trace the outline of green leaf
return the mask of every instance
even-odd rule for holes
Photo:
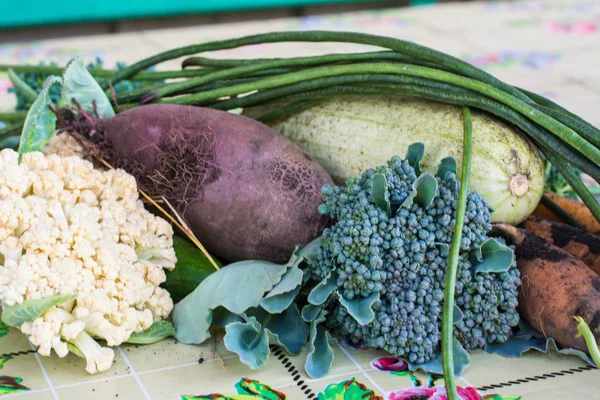
[[[308,301],[312,304],[317,306],[322,304],[328,299],[332,292],[336,289],[337,285],[337,274],[331,274],[314,287],[311,291],[308,296]]]
[[[430,206],[437,193],[438,184],[436,178],[431,174],[427,172],[419,176],[412,185],[412,192],[407,197],[402,204],[401,207],[408,208],[412,206],[414,202],[426,208]]]
[[[453,310],[453,324],[455,324],[462,320],[464,316],[464,315],[461,309],[455,304]]]
[[[441,256],[444,257],[448,256],[450,247],[449,246],[448,244],[442,243],[436,243],[436,246],[439,247]]]
[[[265,365],[268,359],[269,353],[269,339],[266,330],[261,327],[256,318],[249,316],[247,322],[234,322],[227,325],[224,340],[225,347],[239,356],[241,362],[253,369],[259,369]]]
[[[56,116],[48,107],[53,104],[49,92],[50,88],[54,83],[61,82],[61,78],[54,76],[49,76],[46,80],[40,93],[28,111],[24,124],[19,146],[19,155],[21,156],[26,153],[38,151],[43,152],[45,146],[54,135],[56,128]]]
[[[134,344],[151,344],[159,342],[171,336],[175,336],[176,332],[173,326],[170,322],[162,320],[155,322],[148,328],[142,332],[136,333],[131,334],[129,338],[126,342]]]
[[[457,169],[456,160],[452,157],[447,157],[443,159],[442,159],[438,165],[436,176],[437,176],[443,179],[449,173],[456,175],[457,171]]]
[[[299,355],[302,349],[306,345],[309,334],[309,326],[304,322],[296,305],[292,304],[283,314],[276,314],[266,323],[265,328],[272,334],[274,341],[284,347],[289,354],[293,355]]]
[[[421,172],[420,166],[420,162],[421,162],[424,156],[424,143],[413,143],[408,147],[405,159],[415,170],[417,176],[419,176]]]
[[[296,263],[287,271],[281,280],[260,302],[261,307],[270,313],[280,313],[288,308],[299,292],[303,277],[303,273]]]
[[[375,302],[379,301],[380,297],[379,293],[377,292],[367,297],[357,297],[351,300],[347,300],[340,295],[339,300],[340,304],[344,306],[352,317],[361,325],[365,325],[371,322],[374,318],[375,314],[372,308]]]
[[[391,211],[391,206],[389,200],[389,194],[386,176],[381,173],[377,173],[372,177],[371,184],[371,195],[373,199],[374,204],[388,215],[390,215]]]
[[[590,356],[589,356],[583,351],[571,348],[559,348],[559,347],[553,338],[549,338],[547,342],[547,351],[548,353],[552,351],[556,352],[560,354],[572,356],[576,356],[589,364],[593,366],[598,366],[594,362]]]
[[[302,317],[305,322],[311,322],[315,320],[321,311],[323,307],[322,305],[316,306],[318,305],[308,304],[303,307],[302,312]]]
[[[437,193],[438,183],[436,179],[432,174],[428,173],[424,173],[413,183],[413,187],[416,192],[416,194],[413,200],[425,208],[429,207],[434,199]]]
[[[176,337],[178,341],[188,344],[200,344],[210,336],[209,329],[212,319],[212,310],[221,306],[235,314],[242,314],[249,308],[258,306],[265,293],[272,289],[281,279],[288,268],[288,264],[281,265],[263,261],[240,261],[226,266],[214,272],[201,282],[195,290],[175,305],[172,315],[173,322],[177,332]]]
[[[16,304],[12,306],[3,306],[2,321],[9,326],[18,327],[25,323],[29,323],[40,317],[47,311],[53,307],[66,303],[76,298],[77,294],[71,294],[67,295],[59,295],[37,300],[25,300],[20,304]]]
[[[232,313],[223,307],[218,307],[212,311],[212,325],[213,325],[219,328],[224,328],[228,324],[232,322],[237,322],[242,321],[242,318],[238,315]]]
[[[235,387],[238,394],[252,395],[261,399],[268,400],[286,400],[286,396],[284,393],[277,391],[266,385],[258,381],[247,378],[243,378],[236,383]]]
[[[460,377],[461,375],[470,363],[470,359],[468,353],[456,338],[453,338],[453,350],[454,372],[455,376]],[[408,362],[410,371],[422,370],[428,373],[443,375],[442,360],[442,354],[439,350],[430,361],[422,364],[415,364]]]
[[[492,272],[495,273],[506,272],[512,264],[514,260],[514,251],[509,247],[502,244],[494,239],[488,239],[478,248],[473,253],[471,259],[473,266],[473,271],[476,273],[488,273]]]
[[[177,258],[177,263],[175,268],[171,271],[165,271],[166,276],[166,280],[161,286],[169,292],[175,304],[180,301],[194,290],[208,276],[216,271],[214,267],[207,258],[197,247],[187,240],[178,235],[174,235],[173,240],[173,245]],[[222,264],[217,260],[214,260],[221,269]]]
[[[526,338],[512,337],[502,343],[490,343],[485,346],[485,351],[489,353],[499,355],[508,358],[520,358],[523,353],[532,350],[537,350],[541,352],[546,352],[547,342],[544,338]]]
[[[32,88],[16,74],[12,68],[8,68],[8,76],[14,87],[19,93],[22,96],[29,102],[33,102],[38,98],[38,93]]]
[[[60,104],[64,106],[77,107],[71,99],[75,98],[85,112],[92,115],[96,115],[96,110],[99,118],[114,116],[115,114],[108,98],[97,82],[85,67],[81,58],[77,57],[68,64],[63,76],[64,80]],[[95,109],[93,104],[94,100],[96,104]]]
[[[352,400],[356,399],[365,400],[382,400],[383,398],[377,395],[374,391],[369,389],[366,385],[356,381],[355,378],[348,379],[339,383],[331,384],[326,387],[323,392],[317,394],[317,400]]]
[[[317,258],[322,251],[321,244],[323,240],[322,236],[318,237],[296,252],[297,256],[308,263],[314,263],[319,258]]]
[[[309,339],[310,347],[310,351],[307,357],[305,365],[305,369],[310,378],[314,379],[321,378],[329,373],[334,357],[334,353],[329,343],[331,337],[329,333],[324,327],[320,325],[326,319],[327,311],[323,310],[320,314],[318,318],[313,321],[310,326],[310,334]]]

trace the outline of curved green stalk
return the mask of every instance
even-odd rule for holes
[[[214,68],[200,68],[202,69],[180,70],[150,71],[141,71],[130,77],[129,80],[140,81],[151,81],[169,79],[195,77],[216,71]],[[7,71],[11,69],[16,73],[33,73],[45,75],[57,75],[62,76],[66,67],[55,66],[17,65],[0,65],[0,71]],[[106,78],[111,77],[115,74],[115,70],[111,70],[96,68],[89,68],[88,70],[93,77],[100,78]]]
[[[551,149],[547,149],[544,154],[549,161],[553,164],[560,174],[564,177],[568,184],[572,187],[594,216],[599,222],[600,210],[600,205],[597,200],[582,181],[580,177],[576,174],[568,163],[554,153]]]
[[[324,56],[311,56],[314,57],[319,57],[322,64],[341,63],[348,63],[354,61],[371,61],[392,60],[400,62],[409,63],[418,62],[413,58],[394,51],[375,51],[373,52],[352,53],[332,54]],[[286,60],[291,61],[301,61],[309,57],[274,58],[240,59],[214,59],[202,57],[192,57],[185,59],[182,63],[182,68],[193,66],[229,68],[261,63]]]
[[[463,107],[464,135],[463,158],[461,170],[461,180],[456,214],[455,225],[448,257],[448,264],[446,272],[446,277],[443,310],[442,329],[442,363],[444,379],[448,400],[459,400],[455,380],[453,356],[453,314],[456,280],[458,265],[458,261],[468,197],[468,191],[472,153],[472,117],[469,108]]]
[[[531,101],[527,96],[517,89],[501,81],[490,74],[462,60],[439,51],[408,41],[387,37],[360,33],[328,31],[286,31],[282,32],[275,32],[187,46],[170,50],[142,60],[123,69],[118,72],[103,85],[107,87],[159,63],[188,55],[258,44],[284,42],[334,42],[362,44],[384,48],[421,60],[433,63],[461,75],[472,78],[496,87],[518,99],[525,101]]]
[[[24,121],[27,115],[27,111],[15,111],[11,112],[0,112],[0,121],[4,122],[8,122],[19,121],[19,122]]]
[[[567,212],[563,209],[545,194],[541,197],[541,203],[545,206],[557,216],[564,222],[571,225],[583,230],[587,229],[582,225]]]
[[[362,75],[347,75],[319,78],[311,80],[260,91],[246,96],[225,100],[215,104],[214,107],[222,110],[251,106],[265,102],[275,101],[285,96],[295,94],[308,100],[309,94],[315,94],[314,90],[334,86],[350,84],[362,84],[385,83],[387,86],[382,86],[379,92],[371,90],[368,94],[388,94],[388,90],[389,84],[405,84],[413,86],[417,85],[434,90],[448,90],[452,89],[458,93],[475,93],[465,89],[457,88],[447,84],[417,77],[400,75],[368,74]]]
[[[260,116],[255,119],[266,124],[270,122],[275,121],[300,112],[318,105],[321,101],[317,99],[312,99],[314,100],[299,101],[277,109]]]
[[[320,67],[272,77],[246,84],[232,86],[180,97],[167,102],[179,104],[192,104],[218,98],[278,87],[322,77],[355,74],[390,74],[416,76],[455,85],[462,88],[472,90],[494,99],[508,106],[546,129],[579,151],[593,162],[600,165],[600,150],[583,138],[575,131],[523,101],[494,87],[476,80],[430,68],[407,64],[381,63],[367,63],[355,65],[344,65]]]
[[[201,86],[214,81],[234,78],[245,77],[251,74],[282,68],[319,66],[333,62],[340,61],[341,57],[337,54],[333,55],[275,59],[258,63],[249,63],[226,69],[221,70],[192,79],[180,82],[168,84],[160,88],[156,89],[152,92],[152,99],[155,100]],[[309,70],[302,70],[297,72],[299,74]],[[355,66],[354,63],[349,66]]]
[[[38,93],[28,85],[25,81],[21,79],[13,69],[8,69],[8,74],[9,78],[13,85],[29,102],[33,102],[37,99]]]

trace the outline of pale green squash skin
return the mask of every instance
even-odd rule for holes
[[[404,156],[409,145],[416,142],[424,143],[426,151],[421,169],[435,173],[439,161],[448,156],[456,158],[459,175],[463,148],[463,125],[461,107],[431,101],[370,96],[365,98],[342,97],[331,100],[271,125],[275,129],[296,143],[309,155],[326,169],[337,183],[342,183],[347,179],[375,166],[384,165],[394,155]],[[473,109],[473,152],[471,170],[470,189],[481,194],[493,209],[492,221],[519,224],[533,212],[542,197],[545,177],[543,161],[534,145],[515,128],[485,113]],[[265,112],[265,108],[246,110],[247,115],[257,116]],[[526,186],[509,189],[511,181],[525,182]]]

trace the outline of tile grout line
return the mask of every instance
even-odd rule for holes
[[[138,372],[136,373],[139,375],[143,375],[151,373],[160,372],[189,367],[196,365],[203,365],[220,360],[216,358],[214,359],[206,360],[201,363],[196,362],[171,366],[159,368]],[[222,360],[226,360],[236,358],[236,356],[228,356],[224,357],[221,357]]]
[[[381,394],[385,396],[387,393],[373,378],[368,375],[365,371],[355,359],[342,344],[338,343],[337,345],[342,351],[355,365],[359,370],[374,386]]]
[[[53,385],[45,368],[42,363],[41,358],[37,351],[34,354],[34,355],[47,382],[49,386],[49,390],[51,391],[53,396],[55,400],[59,400],[59,397]],[[31,346],[33,350],[35,350],[35,346],[34,345],[30,343],[30,347]]]
[[[100,382],[105,382],[124,378],[129,377],[132,375],[130,374],[122,374],[124,375],[111,376],[113,377],[100,378],[82,382],[78,382],[74,383],[55,386],[56,389],[68,388],[82,385],[95,383]]]
[[[151,396],[149,394],[147,390],[142,383],[140,378],[133,367],[133,366],[130,361],[125,354],[121,347],[120,346],[116,348],[118,349],[126,364],[127,365],[138,384],[147,400],[151,400]]]

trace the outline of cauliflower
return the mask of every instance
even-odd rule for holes
[[[131,336],[147,329],[154,323],[168,317],[173,309],[173,302],[168,292],[158,286],[166,280],[165,270],[172,270],[177,262],[173,244],[173,230],[170,224],[146,210],[139,198],[135,178],[122,170],[98,170],[89,162],[76,156],[45,155],[39,152],[25,153],[20,161],[15,150],[0,150],[0,302],[4,308],[22,305],[24,301],[35,301],[62,295],[74,295],[75,299],[51,307],[32,320],[20,324],[20,328],[41,355],[50,356],[52,349],[61,358],[72,352],[86,358],[88,372],[92,374],[109,369],[115,356],[113,350],[100,345],[95,339],[103,339],[108,346],[118,346]]]

